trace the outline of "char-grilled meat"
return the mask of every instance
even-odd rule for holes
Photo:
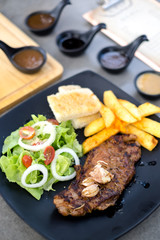
[[[140,146],[136,141],[136,136],[132,135],[117,135],[112,137],[88,153],[86,161],[83,167],[79,165],[75,167],[77,174],[76,179],[70,184],[69,188],[61,192],[54,197],[54,203],[61,214],[65,216],[69,215],[76,216],[82,216],[95,210],[103,210],[109,207],[114,205],[117,200],[126,186],[131,180],[135,173],[135,163],[140,159],[141,155],[141,150]]]

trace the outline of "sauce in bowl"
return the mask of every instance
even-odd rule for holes
[[[49,27],[54,23],[55,20],[56,19],[49,14],[47,13],[36,13],[38,14],[31,15],[29,18],[27,23],[29,24],[27,25],[33,29],[41,30],[42,29]]]
[[[139,90],[144,93],[150,95],[160,95],[160,74],[154,73],[152,72],[148,73],[150,72],[146,73],[145,73],[141,75],[137,78],[137,83],[136,83]]]
[[[85,43],[86,42],[84,42],[80,39],[72,38],[68,38],[70,39],[64,39],[62,42],[62,46],[63,48],[71,50],[72,49],[77,49],[82,47]]]
[[[104,67],[110,69],[118,69],[123,67],[127,64],[128,60],[127,56],[124,55],[117,51],[108,51],[110,52],[103,53],[101,57],[101,62]]]
[[[43,55],[38,51],[34,49],[27,49],[20,51],[14,55],[13,59],[16,64],[23,68],[29,69],[33,69],[38,67],[43,63],[44,59]]]

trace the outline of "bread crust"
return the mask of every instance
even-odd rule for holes
[[[64,86],[60,86],[58,89],[59,92],[61,93],[65,93],[66,91],[70,91],[81,88],[81,86],[79,85],[62,85]]]
[[[88,88],[76,88],[71,90],[57,93],[49,96],[47,98],[49,105],[55,116],[58,122],[60,122],[74,119],[82,117],[91,115],[97,113],[100,109],[101,105],[99,100],[95,94]]]

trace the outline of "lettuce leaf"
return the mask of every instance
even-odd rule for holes
[[[47,191],[54,190],[51,186],[59,180],[54,178],[51,172],[50,164],[46,166],[44,163],[45,159],[44,155],[42,150],[37,152],[28,151],[24,149],[18,145],[19,133],[19,128],[13,132],[5,139],[2,151],[3,154],[0,159],[0,167],[5,174],[7,179],[11,182],[14,182],[26,190],[34,197],[38,200],[40,199],[42,194],[44,190]],[[24,155],[28,155],[32,157],[32,164],[38,163],[45,165],[48,171],[48,180],[44,185],[39,188],[28,188],[24,187],[21,183],[21,179],[22,175],[26,169],[22,162],[22,158]],[[56,150],[63,147],[68,147],[72,149],[76,152],[78,156],[82,156],[82,147],[79,143],[76,138],[77,136],[73,127],[70,120],[66,122],[63,122],[56,127],[56,138],[53,144],[52,144],[55,149]],[[64,175],[64,176],[72,174],[74,172],[74,168],[72,167],[73,163],[73,159],[71,155],[67,153],[63,153],[58,156],[56,167],[58,175]],[[38,171],[34,171],[28,175],[26,181],[28,183],[35,183],[41,180],[43,175]],[[35,123],[39,121],[45,121],[46,117],[42,115],[37,115],[39,116],[32,115],[32,120],[25,124],[25,126],[31,126]]]
[[[2,154],[8,153],[7,152],[9,148],[10,150],[14,148],[14,147],[18,145],[19,135],[19,129],[15,130],[17,131],[12,132],[10,136],[9,136],[5,139],[4,144],[2,150]],[[37,118],[35,115],[31,115],[33,120],[30,121],[26,124],[23,126],[31,126],[35,123],[39,121],[45,121],[46,119],[46,117],[42,115],[38,115]]]
[[[18,145],[19,134],[19,130],[15,130],[17,131],[12,132],[10,136],[9,136],[5,139],[4,144],[2,149],[2,153],[4,154],[7,153],[8,149],[11,149]]]
[[[56,131],[57,131],[56,138],[53,144],[52,144],[55,149],[55,150],[63,147],[67,147],[73,149],[77,154],[80,158],[83,155],[82,150],[82,145],[80,144],[79,143],[76,138],[77,136],[73,127],[71,123],[71,121],[65,121],[67,122],[63,122],[57,126]]]

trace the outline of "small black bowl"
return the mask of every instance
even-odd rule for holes
[[[47,27],[39,29],[34,28],[30,27],[30,25],[28,23],[30,18],[36,14],[41,14],[41,11],[37,11],[36,13],[32,13],[27,16],[25,20],[25,24],[31,32],[35,33],[36,34],[41,36],[49,34],[53,29],[55,26],[55,22],[53,22],[53,24]],[[43,11],[44,15],[45,13],[47,14],[48,12],[47,11]]]
[[[116,74],[121,72],[125,70],[129,64],[130,62],[130,60],[126,54],[121,51],[121,47],[115,46],[112,46],[104,48],[98,53],[97,58],[102,68],[111,73],[115,73]],[[121,65],[120,65],[117,67],[112,67],[106,64],[105,63],[105,56],[110,55],[108,54],[112,55],[110,54],[115,53],[115,56],[113,58],[113,65],[117,63],[115,62],[118,61],[118,55],[120,60],[121,57]],[[117,53],[117,58],[116,56]]]
[[[117,73],[121,72],[126,69],[131,62],[134,57],[134,54],[137,49],[143,41],[148,41],[148,39],[146,35],[141,35],[132,41],[132,42],[127,45],[123,46],[110,46],[102,49],[97,56],[101,66],[107,71],[111,72],[112,73]]]
[[[82,54],[87,46],[86,47],[86,43],[82,40],[81,40],[79,36],[79,32],[77,30],[77,32],[73,30],[74,31],[70,30],[72,31],[67,31],[63,32],[57,36],[56,41],[58,46],[60,50],[60,51],[69,56],[78,56]]]
[[[46,62],[47,58],[45,50],[43,48],[34,46],[27,46],[25,47],[19,48],[19,52],[18,50],[15,54],[13,54],[10,60],[15,67],[20,71],[24,73],[31,74],[38,72]],[[25,49],[29,49],[33,50],[32,49],[38,52],[42,55],[43,59],[42,63],[38,66],[34,68],[29,69],[29,68],[22,67],[15,62],[14,60],[14,56],[18,53],[24,50]]]
[[[38,35],[44,35],[48,34],[54,29],[58,22],[63,9],[66,5],[71,4],[70,0],[62,0],[53,8],[55,9],[47,10],[49,11],[43,10],[34,12],[30,14],[26,17],[25,22],[26,26],[30,29],[29,30]],[[49,25],[46,25],[41,28],[35,28],[31,26],[30,27],[29,20],[34,16],[39,15],[41,20],[43,14],[48,17],[50,17],[50,20],[52,20]],[[37,23],[37,20],[36,21]]]
[[[6,55],[10,61],[19,71],[30,74],[30,73],[34,73],[40,70],[40,69],[45,63],[47,58],[46,53],[44,49],[38,46],[25,46],[17,48],[14,48],[10,46],[3,41],[0,40],[0,48]],[[23,53],[23,51],[25,52],[27,50],[32,50],[39,53],[42,57],[42,61],[39,65],[32,68],[28,68],[24,66],[24,67],[20,64],[19,64],[18,64],[20,60],[20,63],[21,63],[21,58],[18,62],[15,59],[15,57],[19,54]],[[23,57],[22,55],[22,59],[26,60],[27,58],[25,54]]]
[[[149,71],[144,71],[138,74],[135,78],[134,83],[137,90],[142,96],[148,99],[151,99],[152,100],[160,98],[160,93],[158,94],[149,94],[146,92],[140,89],[140,87],[138,85],[138,79],[143,75],[147,74],[151,74],[158,75],[160,79],[160,72],[153,71],[151,70],[147,70]],[[152,81],[151,86],[152,88],[153,83]]]
[[[106,24],[102,23],[100,23],[97,25],[92,27],[89,31],[83,32],[75,30],[69,30],[61,33],[57,36],[56,41],[57,44],[60,50],[60,51],[69,56],[78,56],[82,54],[90,44],[92,41],[94,37],[101,29],[105,29],[106,28]]]

